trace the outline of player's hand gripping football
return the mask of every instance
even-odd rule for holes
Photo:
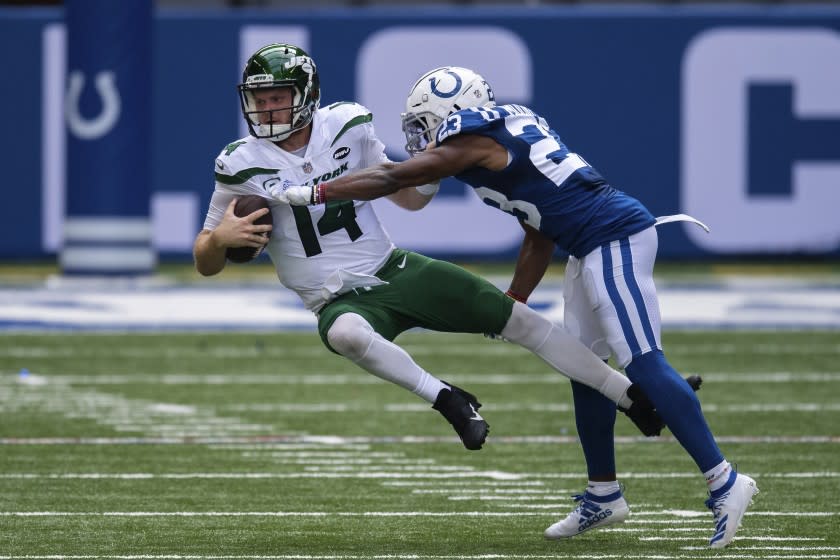
[[[235,210],[238,199],[234,198],[229,204],[221,221],[213,233],[216,242],[219,246],[227,248],[232,247],[247,247],[259,249],[264,247],[269,241],[269,234],[272,228],[271,223],[265,224],[256,223],[264,216],[271,212],[268,208],[261,208],[242,216],[238,216]]]

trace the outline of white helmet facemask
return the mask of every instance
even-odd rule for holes
[[[296,86],[280,86],[290,88],[293,95],[292,105],[285,107],[278,107],[271,110],[258,110],[254,93],[260,89],[249,81],[250,88],[242,91],[244,113],[254,132],[253,135],[259,138],[264,138],[274,141],[282,141],[289,137],[292,133],[305,127],[312,119],[313,106],[305,103],[307,93],[301,92]],[[283,111],[289,111],[292,116],[292,122],[283,124],[275,122],[264,123],[260,122],[260,114],[278,113]],[[264,89],[272,89],[276,87],[272,85]]]
[[[491,107],[495,105],[495,99],[491,88],[482,76],[466,68],[450,66],[435,69],[422,76],[413,86],[406,101],[406,112],[401,115],[402,127],[407,139],[405,149],[412,156],[424,150],[433,141],[436,130],[449,115],[460,110],[471,107]]]

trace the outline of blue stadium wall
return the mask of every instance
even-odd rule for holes
[[[642,199],[656,215],[689,213],[710,225],[711,235],[687,224],[669,224],[660,229],[660,256],[675,259],[805,255],[837,259],[840,247],[840,9],[827,7],[615,8],[359,10],[304,12],[229,11],[219,12],[160,11],[156,17],[152,81],[151,211],[155,247],[162,257],[188,257],[213,187],[213,160],[222,147],[245,134],[235,89],[245,57],[265,42],[296,42],[312,53],[321,74],[323,104],[352,99],[372,109],[377,130],[394,159],[405,159],[399,117],[406,93],[420,72],[446,64],[472,67],[486,76],[500,100],[527,104],[546,117],[568,145],[600,170],[614,185]],[[52,258],[61,248],[65,203],[66,135],[63,106],[66,83],[66,32],[61,9],[0,9],[0,49],[4,77],[0,81],[0,114],[4,204],[0,204],[0,259]],[[515,256],[521,234],[515,219],[484,206],[465,186],[451,180],[427,210],[411,214],[378,200],[381,215],[397,244],[437,256],[465,259],[503,259]],[[112,177],[113,189],[120,189],[133,170],[126,169]]]

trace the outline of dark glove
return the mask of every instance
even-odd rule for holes
[[[662,430],[666,425],[656,410],[653,404],[647,396],[637,384],[632,384],[627,391],[628,397],[632,399],[633,403],[628,409],[618,408],[627,415],[630,419],[646,437],[659,436]],[[695,392],[699,390],[702,384],[702,378],[698,375],[693,375],[684,379]]]

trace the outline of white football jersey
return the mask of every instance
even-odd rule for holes
[[[333,201],[316,206],[296,207],[271,199],[267,188],[278,184],[295,185],[313,185],[387,160],[383,143],[375,136],[371,113],[363,106],[353,103],[337,103],[317,110],[313,118],[311,138],[304,152],[298,155],[282,150],[269,140],[246,137],[226,146],[215,161],[215,187],[203,228],[210,231],[219,224],[228,205],[235,195],[256,194],[269,199],[273,221],[273,228],[267,250],[282,284],[299,295],[307,308],[316,312],[335,295],[366,284],[373,285],[377,280],[371,277],[387,260],[394,246],[368,201]]]

